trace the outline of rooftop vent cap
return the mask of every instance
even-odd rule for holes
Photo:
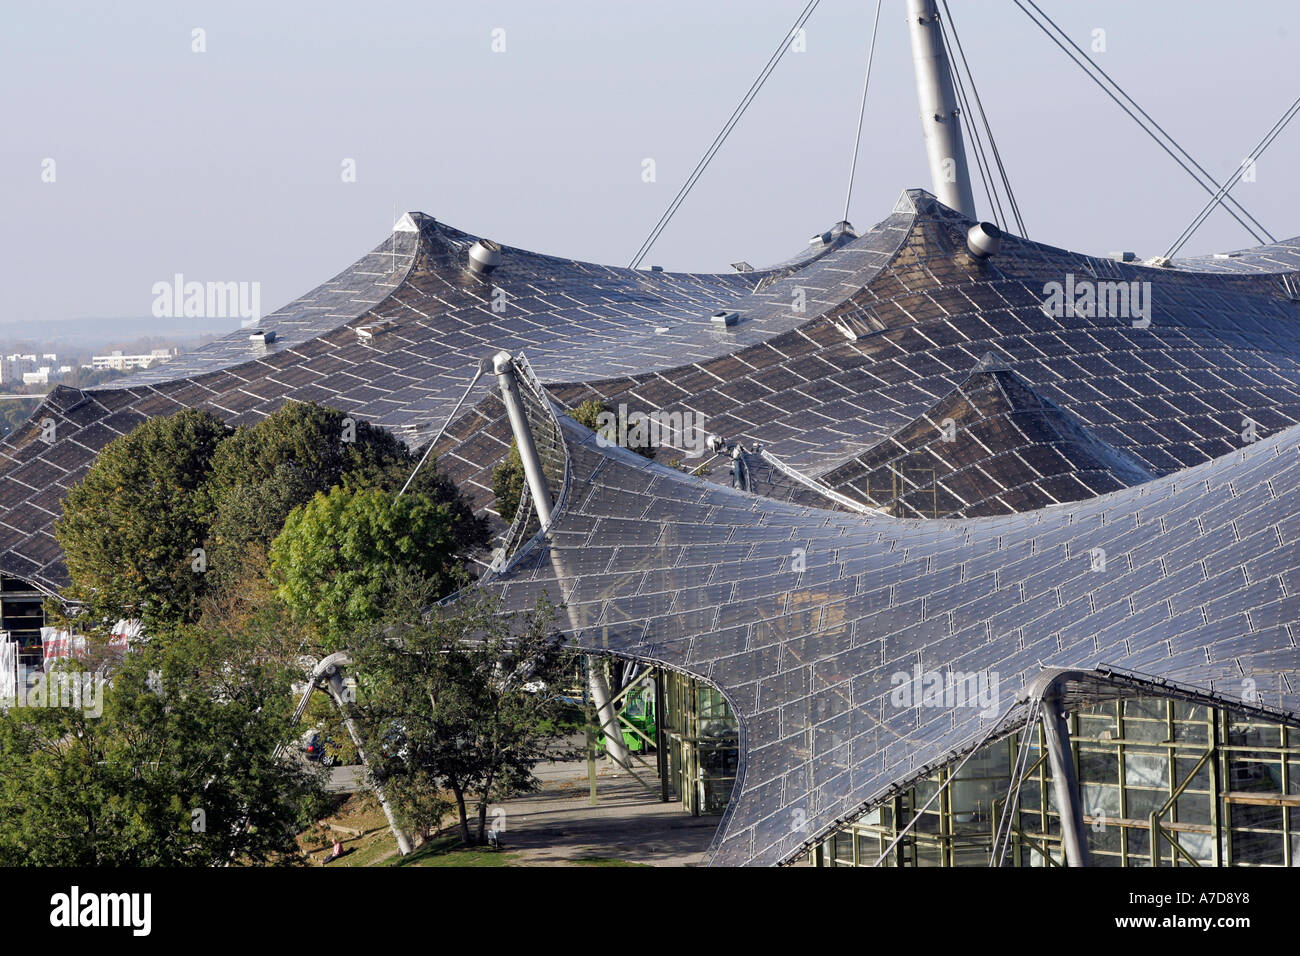
[[[486,275],[491,273],[499,264],[502,258],[501,246],[494,241],[481,239],[476,241],[470,249],[468,254],[470,271],[479,275]]]
[[[978,260],[983,260],[997,254],[1000,250],[1002,232],[995,224],[987,222],[981,222],[972,226],[967,233],[966,242],[969,253]]]
[[[1122,262],[1134,262],[1137,258],[1136,253],[1129,251],[1113,251],[1108,254],[1109,259]]]
[[[395,324],[395,320],[391,319],[382,319],[354,329],[359,338],[368,340],[391,329]]]
[[[251,329],[248,336],[251,343],[261,345],[265,345],[274,341],[276,337],[276,331],[271,329]]]
[[[711,322],[717,325],[721,325],[725,327],[730,327],[736,325],[740,319],[740,315],[739,311],[720,310],[713,313],[711,317]]]

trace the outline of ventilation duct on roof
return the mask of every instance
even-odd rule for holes
[[[967,249],[973,257],[979,260],[983,260],[997,254],[1000,250],[1002,232],[995,224],[987,222],[981,222],[974,225],[968,230],[966,240]]]
[[[395,319],[388,318],[375,321],[362,326],[355,327],[354,330],[358,337],[364,340],[372,339],[376,336],[388,331],[396,325]]]
[[[251,329],[249,333],[249,339],[253,344],[260,345],[266,345],[272,343],[276,337],[276,331],[272,329]]]
[[[502,257],[501,246],[493,241],[480,239],[473,244],[468,253],[470,271],[477,275],[488,275],[499,265]]]

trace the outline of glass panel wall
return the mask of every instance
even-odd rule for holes
[[[1291,866],[1300,848],[1300,731],[1283,725],[1246,718],[1224,710],[1161,697],[1108,701],[1070,715],[1071,744],[1077,770],[1092,866]],[[1041,729],[1037,724],[1026,735],[1016,734],[978,750],[949,783],[953,768],[945,768],[862,816],[828,840],[812,855],[815,863],[838,866],[934,866],[988,866],[1000,820],[1004,821],[1013,787],[1011,772],[1022,744],[1026,750],[1002,865],[1038,867],[1065,865],[1060,825]],[[897,842],[899,833],[919,815],[916,824]]]
[[[725,700],[717,690],[698,680],[666,670],[664,675],[664,731],[669,759],[670,795],[682,801],[685,810],[695,815],[721,813],[725,807],[735,781],[738,763],[738,722]]]

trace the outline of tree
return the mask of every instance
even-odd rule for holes
[[[379,620],[391,600],[395,583],[411,574],[428,580],[439,597],[449,593],[465,578],[458,541],[454,507],[411,492],[401,496],[381,489],[350,489],[340,487],[314,497],[306,506],[293,510],[270,550],[271,579],[281,600],[288,606],[295,620],[312,627],[327,652],[350,646],[353,638]]]
[[[492,486],[499,516],[506,522],[513,521],[522,497],[525,479],[521,457],[516,443],[512,441],[506,458],[493,469]]]
[[[0,435],[8,435],[24,425],[32,417],[33,413],[39,402],[38,398],[34,401],[6,401],[0,404]]]
[[[64,497],[62,517],[55,523],[55,536],[64,550],[70,583],[63,596],[82,605],[92,627],[121,618],[140,617],[149,628],[192,620],[207,584],[194,554],[208,536],[209,516],[195,492],[206,482],[216,449],[227,434],[227,427],[211,413],[188,408],[172,416],[150,419],[105,447],[82,480]]]
[[[620,435],[623,446],[646,458],[653,460],[658,449],[648,432],[637,428],[636,413],[629,414],[624,404],[614,414],[602,400],[591,399],[568,411],[568,415],[579,423],[601,435],[609,441],[620,443]]]
[[[293,862],[299,858],[295,835],[302,825],[302,810],[320,796],[320,782],[301,762],[274,756],[277,747],[296,741],[290,681],[293,674],[253,645],[182,627],[165,642],[152,642],[127,655],[110,682],[93,691],[102,715],[87,707],[18,706],[0,714],[0,865],[81,866],[204,866]],[[72,670],[63,673],[64,680],[94,678]]]
[[[479,596],[427,614],[399,610],[359,639],[352,654],[358,681],[359,708],[371,752],[385,755],[374,772],[406,816],[421,813],[425,805],[411,802],[411,791],[428,795],[431,782],[452,792],[463,842],[484,842],[490,804],[507,796],[539,789],[533,770],[539,761],[553,756],[566,706],[557,699],[557,688],[572,671],[572,656],[554,630],[554,609],[542,600],[531,613],[504,614],[493,597]],[[421,601],[401,602],[418,612]],[[471,832],[471,809],[477,825]]]
[[[217,448],[209,477],[203,489],[204,505],[211,515],[211,531],[207,544],[209,571],[214,587],[226,587],[242,573],[244,555],[250,546],[268,547],[293,509],[308,502],[315,494],[339,486],[374,486],[391,479],[394,470],[409,472],[415,465],[404,443],[386,431],[349,417],[339,410],[313,403],[289,402],[253,426],[242,426]]]

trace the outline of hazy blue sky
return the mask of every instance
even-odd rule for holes
[[[26,2],[6,0],[0,10],[0,83],[5,131],[0,146],[0,219],[4,296],[0,322],[42,323],[83,316],[148,316],[153,283],[182,271],[189,280],[260,281],[265,312],[309,290],[384,238],[397,210],[417,209],[471,232],[538,251],[625,265],[801,8],[803,0],[564,0],[521,2]],[[1204,194],[1007,0],[949,0],[1032,237],[1089,253],[1131,248],[1144,257],[1161,253],[1203,203]],[[721,270],[740,258],[758,265],[790,256],[841,215],[874,1],[823,0],[807,27],[807,52],[787,56],[646,261],[672,269]],[[1095,58],[1213,174],[1227,175],[1300,92],[1300,27],[1295,0],[1039,2],[1086,49],[1094,28],[1106,29],[1107,50]],[[862,229],[886,216],[903,188],[928,185],[901,0],[885,0],[851,218]],[[1279,238],[1300,234],[1299,120],[1259,162],[1257,179],[1233,193]],[[1236,223],[1218,211],[1183,252],[1193,254],[1254,244]],[[194,27],[206,30],[206,53],[190,51]],[[357,182],[341,182],[343,159],[356,160]],[[641,182],[644,158],[656,160],[657,182]],[[492,53],[492,30],[505,29],[506,53]],[[56,182],[40,181],[45,158],[56,160]]]

